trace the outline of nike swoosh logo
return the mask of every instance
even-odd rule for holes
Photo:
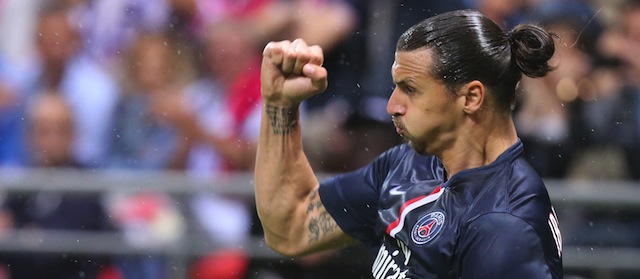
[[[406,193],[406,191],[397,190],[402,187],[401,186],[397,186],[395,187],[388,192],[392,195],[401,195]]]

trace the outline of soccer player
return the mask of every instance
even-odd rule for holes
[[[527,163],[511,117],[516,86],[523,74],[532,77],[543,76],[553,69],[548,63],[554,52],[553,35],[535,25],[523,24],[506,33],[478,11],[463,10],[441,14],[427,19],[407,30],[399,39],[391,73],[396,86],[388,102],[387,109],[399,133],[408,143],[392,148],[363,168],[319,183],[303,152],[298,112],[300,102],[324,90],[327,84],[322,51],[318,46],[307,46],[303,40],[272,42],[265,47],[262,66],[262,95],[264,104],[255,175],[257,207],[268,245],[279,253],[289,256],[298,256],[321,250],[363,243],[377,254],[372,270],[373,278],[562,278],[561,239],[557,221],[543,181]]]

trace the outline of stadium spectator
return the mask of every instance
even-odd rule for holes
[[[127,57],[128,64],[125,69],[124,78],[122,85],[123,91],[117,103],[113,131],[110,135],[109,160],[108,166],[112,167],[136,169],[181,169],[190,145],[189,138],[177,136],[180,127],[172,125],[170,121],[176,119],[177,110],[183,111],[184,103],[180,101],[181,95],[181,88],[188,77],[180,77],[190,69],[183,62],[187,57],[186,53],[180,57],[174,44],[167,36],[148,34],[142,36],[133,44]]]
[[[260,67],[259,51],[256,41],[248,33],[242,32],[251,28],[248,22],[237,19],[229,19],[210,26],[205,38],[202,64],[204,70],[199,79],[190,85],[185,92],[199,125],[193,125],[191,133],[195,135],[196,143],[193,148],[186,170],[190,173],[202,177],[213,177],[222,178],[235,171],[251,171],[255,158],[261,108],[259,71]],[[237,249],[249,236],[251,217],[249,209],[250,201],[208,194],[194,197],[191,206],[200,226],[213,242],[229,249]],[[208,274],[212,278],[227,278],[223,270],[214,268],[215,264],[204,265],[200,261],[194,271],[194,278],[206,278],[204,274]],[[240,250],[227,254],[240,262],[248,260]],[[216,258],[214,254],[202,259],[206,261]],[[237,276],[241,276],[245,270],[236,270]],[[240,268],[247,265],[243,263]]]
[[[73,151],[76,158],[79,162],[88,166],[98,166],[104,163],[104,159],[109,131],[111,127],[112,115],[117,95],[117,87],[112,77],[107,74],[101,66],[79,52],[82,42],[78,36],[77,27],[70,17],[69,10],[63,5],[58,4],[54,1],[43,5],[38,17],[37,28],[35,34],[38,52],[26,73],[25,84],[18,87],[26,91],[21,93],[26,99],[41,92],[49,90],[62,93],[73,111],[78,140],[74,142]]]
[[[247,166],[251,165],[255,156],[255,144],[246,138],[244,133],[257,131],[257,126],[249,126],[253,111],[259,110],[259,92],[253,93],[258,88],[257,74],[240,75],[254,60],[250,55],[249,58],[233,56],[234,50],[246,47],[245,42],[234,38],[243,38],[222,29],[214,35],[228,38],[216,45],[217,54],[213,50],[205,56],[216,61],[215,81],[208,78],[186,87],[191,78],[188,52],[171,37],[151,34],[141,37],[133,46],[129,59],[130,64],[127,85],[119,104],[112,144],[110,166],[118,168],[157,170],[180,170],[202,178],[218,177],[229,170],[247,170]],[[191,203],[200,227],[210,234],[212,241],[219,245],[237,247],[248,235],[250,223],[249,209],[244,203],[224,197],[209,195],[196,195]],[[223,61],[227,57],[233,59]],[[152,276],[144,278],[157,278]]]
[[[79,194],[70,195],[54,192],[43,191],[32,194],[19,194],[9,195],[2,205],[2,215],[6,217],[3,230],[19,229],[85,231],[98,231],[108,229],[109,223],[99,197]],[[30,161],[24,167],[50,168],[84,168],[81,164],[74,159],[72,148],[75,137],[75,123],[71,109],[60,93],[45,92],[32,99],[27,109],[27,140]],[[4,254],[1,259],[5,261],[11,278],[17,279],[40,278],[64,279],[79,278],[97,278],[98,273],[107,261],[104,257],[94,257],[69,254],[21,254]]]
[[[128,63],[122,83],[123,90],[117,103],[113,129],[109,139],[110,143],[107,162],[107,168],[137,170],[183,170],[186,159],[191,146],[191,138],[180,134],[181,129],[172,122],[178,112],[182,116],[189,117],[182,101],[182,87],[188,78],[188,66],[184,62],[188,54],[179,54],[176,44],[166,36],[158,34],[146,34],[139,37],[132,45],[126,57]],[[159,192],[135,192],[128,195],[110,197],[109,211],[119,217],[116,221],[117,227],[130,237],[130,244],[136,246],[160,246],[169,244],[178,239],[182,231],[182,217],[176,214],[172,199]],[[124,278],[148,279],[165,278],[167,270],[165,257],[151,256],[134,256],[118,257],[117,264]],[[169,216],[173,227],[168,237],[152,229],[157,219],[145,217],[136,213],[145,211],[154,212],[153,216]]]

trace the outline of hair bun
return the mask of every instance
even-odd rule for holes
[[[533,78],[544,76],[555,68],[547,64],[555,52],[555,47],[552,34],[541,27],[533,24],[519,24],[506,34],[511,45],[512,55],[512,63],[515,63],[522,73]]]

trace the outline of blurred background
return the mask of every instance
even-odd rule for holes
[[[556,33],[555,71],[542,79],[522,79],[513,116],[529,160],[546,181],[559,216],[564,242],[565,278],[640,278],[640,59],[640,0],[463,0],[431,1],[345,0],[0,0],[0,278],[88,278],[111,279],[220,278],[370,278],[371,255],[360,247],[324,253],[295,260],[279,257],[263,245],[260,225],[254,210],[252,176],[260,116],[259,69],[262,49],[268,41],[299,38],[324,47],[329,75],[328,91],[303,103],[304,146],[316,172],[327,174],[349,171],[364,165],[387,148],[401,143],[384,109],[393,86],[390,75],[396,38],[406,29],[424,18],[450,10],[466,8],[478,9],[507,30],[522,22],[537,22]]]

